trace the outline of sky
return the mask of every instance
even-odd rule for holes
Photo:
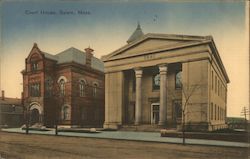
[[[139,21],[144,33],[158,33],[173,34],[196,35],[204,36],[208,35],[212,35],[230,79],[228,86],[228,99],[227,103],[228,109],[227,115],[236,117],[239,116],[243,106],[249,107],[249,77],[248,30],[245,1],[213,1],[215,2],[181,1],[176,2],[170,1],[160,1],[156,2],[148,1],[135,2],[127,0],[116,2],[107,1],[103,2],[97,1],[41,1],[10,1],[4,0],[0,2],[1,19],[0,17],[1,41],[0,53],[1,63],[1,74],[0,89],[5,91],[5,95],[9,97],[20,97],[22,90],[22,76],[20,72],[25,68],[25,59],[31,50],[34,42],[36,42],[41,50],[52,54],[56,54],[70,47],[74,47],[83,50],[89,46],[95,50],[94,55],[99,58],[125,45],[127,40],[135,29],[138,21]],[[48,12],[52,14],[41,14],[41,12]],[[66,12],[74,13],[72,14],[62,14]]]

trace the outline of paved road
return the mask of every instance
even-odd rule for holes
[[[97,138],[116,139],[125,140],[144,141],[156,142],[171,143],[182,143],[182,138],[164,137],[160,137],[160,133],[154,132],[139,132],[119,131],[103,131],[99,133],[85,133],[65,132],[59,132],[59,135],[68,136],[73,136],[86,137]],[[188,144],[201,145],[224,146],[233,147],[250,147],[249,143],[232,142],[224,141],[211,140],[195,139],[186,139],[186,143]],[[42,134],[53,135],[55,134],[54,130],[50,131],[30,131],[30,133],[38,134]],[[15,132],[23,133],[26,131],[19,129],[21,128],[13,128],[9,129],[2,129],[2,131]]]
[[[132,141],[123,140],[101,139],[94,138],[74,137],[43,135],[32,134],[28,135],[17,133],[0,132],[0,154],[2,158],[10,159],[14,159],[18,158],[23,159],[44,159],[48,158],[65,159],[86,159],[84,158],[91,159],[99,158],[110,159],[158,159],[209,159],[247,159],[247,148],[208,146],[202,146],[192,145],[184,146],[180,144],[174,144],[150,142]]]

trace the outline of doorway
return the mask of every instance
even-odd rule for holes
[[[38,109],[32,109],[31,112],[31,123],[32,125],[36,123],[39,123],[39,113]]]
[[[152,103],[151,106],[151,124],[158,124],[159,120],[159,103]]]

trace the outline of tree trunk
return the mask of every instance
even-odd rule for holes
[[[183,141],[183,145],[185,145],[185,114],[183,110],[183,116],[182,129],[182,135]]]

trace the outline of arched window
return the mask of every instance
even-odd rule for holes
[[[60,79],[59,83],[60,91],[60,95],[64,96],[65,94],[65,80],[64,79]]]
[[[31,65],[31,70],[34,71],[38,70],[38,62],[32,62]]]
[[[62,120],[70,120],[70,114],[69,110],[70,110],[68,106],[64,106],[62,109]]]
[[[40,59],[39,54],[37,53],[35,53],[31,56],[30,61],[31,71],[35,71],[38,70],[39,64],[38,66],[38,62]]]
[[[182,88],[181,74],[181,71],[178,71],[175,76],[175,88],[178,89]]]
[[[97,89],[98,85],[99,84],[95,83],[93,85],[93,97],[97,97]]]
[[[153,90],[159,90],[160,88],[160,74],[157,74],[153,76],[153,81],[152,79],[153,84],[152,82]]]
[[[85,89],[86,85],[86,84],[84,80],[80,80],[79,83],[79,84],[80,97],[82,97],[86,95],[86,89],[85,91],[86,87]]]

